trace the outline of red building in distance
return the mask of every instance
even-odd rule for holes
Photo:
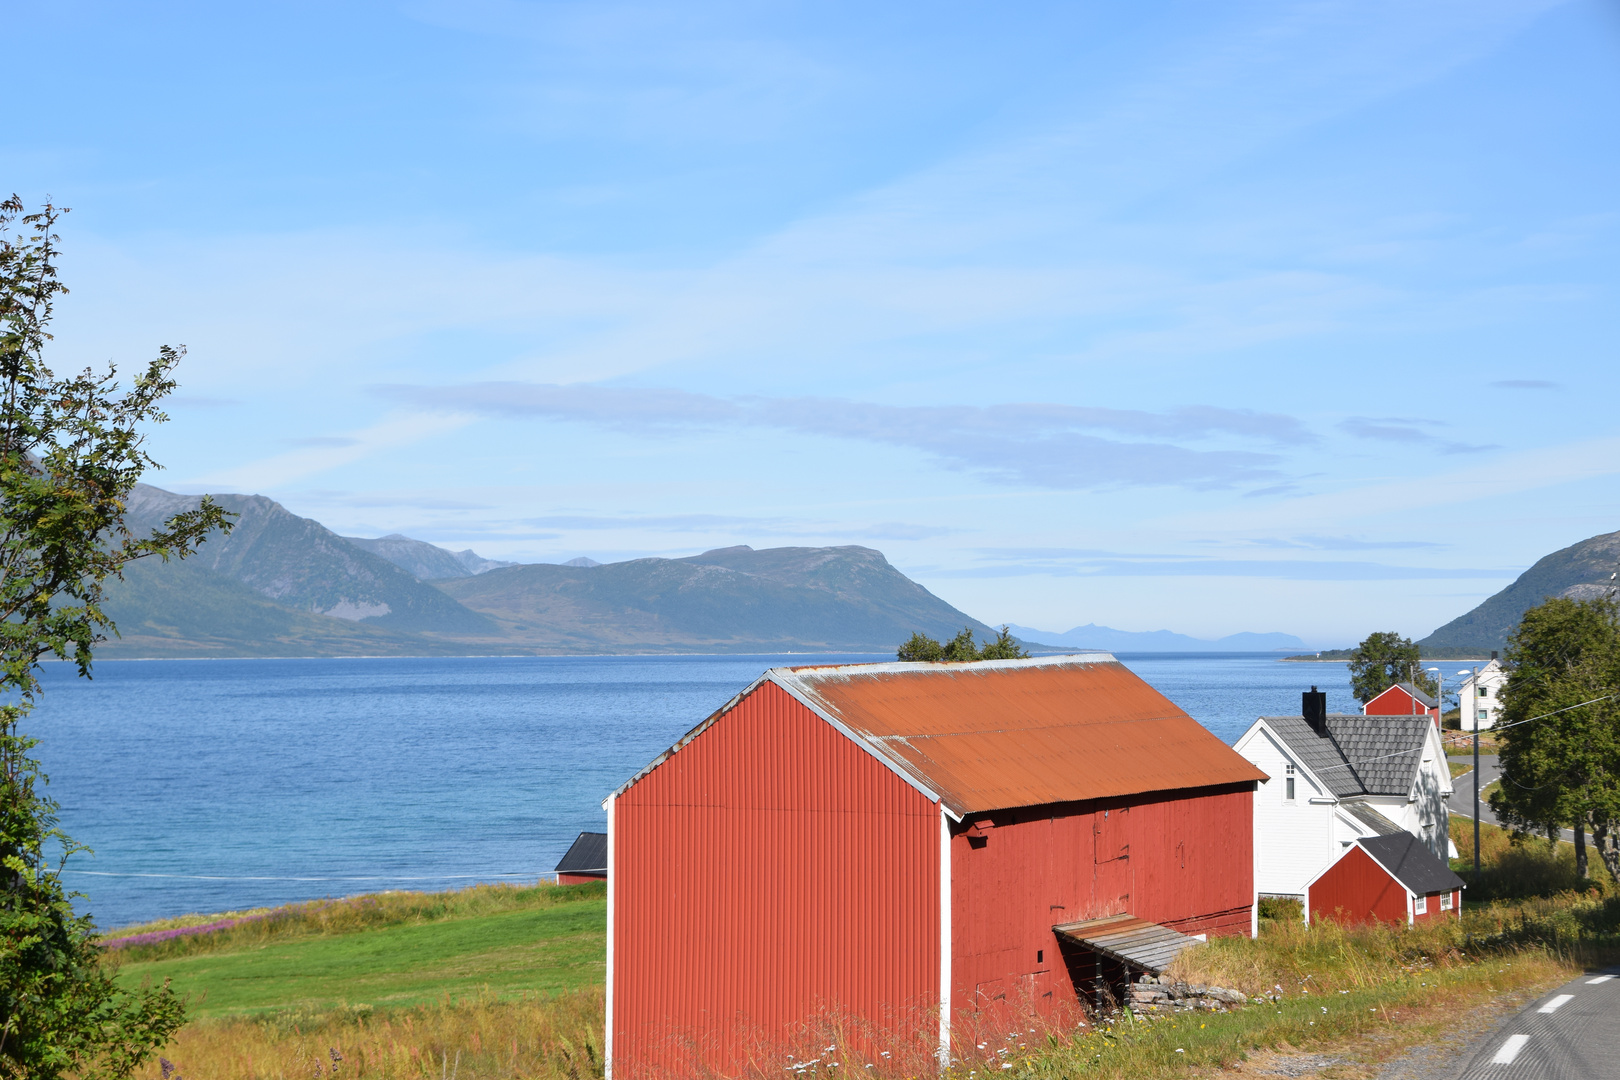
[[[1254,932],[1253,793],[1263,774],[1106,653],[960,664],[876,664],[770,670],[607,799],[609,825],[608,1056],[615,1078],[702,1066],[726,1073],[754,1049],[824,1009],[880,1026],[932,1013],[944,1048],[979,1015],[1017,999],[1045,1012],[1078,1004],[1104,967],[1083,945],[1089,922],[1128,915],[1155,925],[1160,939]]]
[[[1438,701],[1427,693],[1410,683],[1399,683],[1389,687],[1365,703],[1362,710],[1364,715],[1426,715],[1432,717],[1436,726],[1440,724],[1441,715]]]

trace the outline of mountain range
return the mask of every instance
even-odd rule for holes
[[[215,495],[216,502],[237,516],[231,533],[213,535],[188,560],[138,560],[109,589],[105,606],[120,634],[97,651],[102,656],[280,656],[662,652],[889,652],[916,630],[946,638],[969,626],[984,639],[994,632],[895,570],[879,551],[863,547],[753,549],[735,546],[681,559],[651,558],[602,565],[581,557],[565,565],[501,563],[469,551],[453,552],[397,534],[375,539],[343,537],[263,496]],[[126,521],[134,532],[150,531],[171,514],[196,507],[201,499],[139,484],[129,503]]]
[[[1090,649],[1130,652],[1259,652],[1301,649],[1305,644],[1299,637],[1283,633],[1240,633],[1213,640],[1204,640],[1166,630],[1147,632],[1120,631],[1109,627],[1088,624],[1060,633],[1044,631],[1022,626],[1010,626],[1012,633],[1025,642],[1061,648]]]

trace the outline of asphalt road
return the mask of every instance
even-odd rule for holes
[[[1471,770],[1453,779],[1453,794],[1448,801],[1448,808],[1451,813],[1472,819],[1474,788],[1473,772]],[[1482,793],[1493,782],[1500,778],[1499,758],[1495,755],[1481,754],[1480,759],[1480,789]],[[1499,822],[1483,796],[1480,805],[1480,822],[1495,825]],[[1471,766],[1473,760],[1471,755],[1451,755],[1448,760]],[[1561,830],[1561,839],[1573,844],[1575,838],[1573,830]]]
[[[1472,818],[1474,789],[1473,772],[1471,770],[1453,779],[1453,794],[1448,801],[1450,812]],[[1482,792],[1501,775],[1498,756],[1482,754],[1480,758],[1480,788]],[[1486,800],[1482,796],[1480,808],[1480,820],[1485,823],[1496,824],[1496,819]],[[1471,755],[1452,755],[1448,760],[1471,766],[1473,761]]]
[[[1479,1043],[1456,1080],[1620,1080],[1620,1025],[1614,1022],[1620,1015],[1620,968],[1611,972],[1583,976],[1547,994],[1526,1008],[1519,1016]]]

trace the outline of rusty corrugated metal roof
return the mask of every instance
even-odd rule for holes
[[[960,816],[975,812],[1261,780],[1266,776],[1113,657],[1104,653],[956,664],[891,663],[772,670],[768,678],[872,748]]]
[[[1055,932],[1083,946],[1156,974],[1162,973],[1182,950],[1201,943],[1198,939],[1130,915],[1119,915],[1107,918],[1062,924],[1052,927]]]

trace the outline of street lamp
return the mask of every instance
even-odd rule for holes
[[[1474,791],[1473,814],[1474,851],[1474,879],[1477,886],[1480,870],[1480,775],[1478,718],[1476,710],[1470,710],[1474,712],[1471,725],[1473,733],[1473,759]],[[1466,676],[1471,674],[1475,677],[1476,693],[1478,668],[1470,672],[1467,668],[1456,673],[1460,676]],[[1459,721],[1461,718],[1462,696],[1459,690]]]

